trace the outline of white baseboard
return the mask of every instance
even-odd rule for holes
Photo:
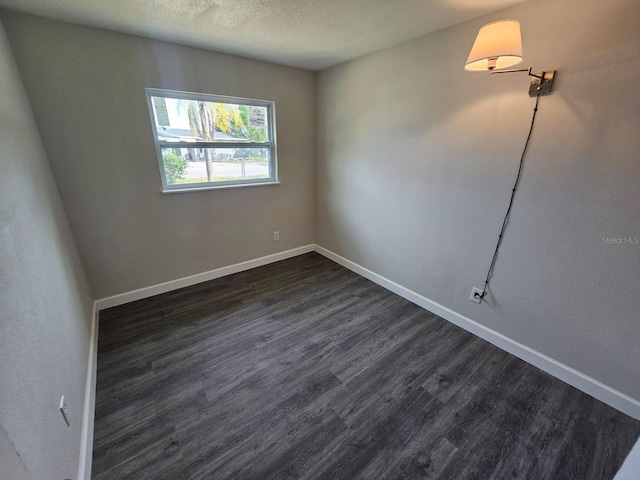
[[[622,466],[614,478],[614,480],[638,480],[640,477],[640,439],[639,439],[627,457]]]
[[[247,261],[170,281],[143,288],[97,300],[96,305],[98,311],[164,293],[229,275],[283,260],[314,251],[315,245],[312,244]]]
[[[458,326],[548,373],[553,376],[622,412],[640,421],[640,401],[633,398],[556,360],[480,324],[409,289],[347,259],[323,247],[316,245],[315,251],[341,265]]]
[[[97,308],[97,302],[94,301],[93,310],[89,352],[87,370],[83,420],[80,451],[80,455],[77,480],[91,480],[91,473],[94,430],[95,397],[96,389],[97,363],[98,330],[99,314]]]

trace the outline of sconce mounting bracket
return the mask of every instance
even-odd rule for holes
[[[539,95],[545,95],[550,93],[552,88],[555,76],[556,70],[551,70],[533,74],[529,74],[532,78],[529,89],[529,94],[531,97],[535,97]]]

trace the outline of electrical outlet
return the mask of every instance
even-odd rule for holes
[[[275,241],[279,241],[280,238],[279,231],[274,231],[273,234],[273,240]]]
[[[69,412],[65,399],[64,395],[61,397],[59,409],[68,427],[69,425],[70,427],[70,416]]]
[[[471,292],[470,299],[472,301],[476,303],[480,304],[482,300],[481,296],[483,292],[480,288],[473,287]]]

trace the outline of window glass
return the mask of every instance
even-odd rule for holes
[[[274,121],[274,104],[268,101],[151,89],[147,89],[148,100],[164,191],[174,191],[272,183],[277,182]]]

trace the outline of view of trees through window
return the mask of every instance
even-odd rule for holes
[[[272,178],[273,170],[270,166],[271,146],[269,113],[266,106],[186,98],[175,98],[168,96],[156,96],[151,93],[150,97],[158,144],[161,154],[166,186],[191,185],[201,183],[226,182],[239,182],[247,180]]]

